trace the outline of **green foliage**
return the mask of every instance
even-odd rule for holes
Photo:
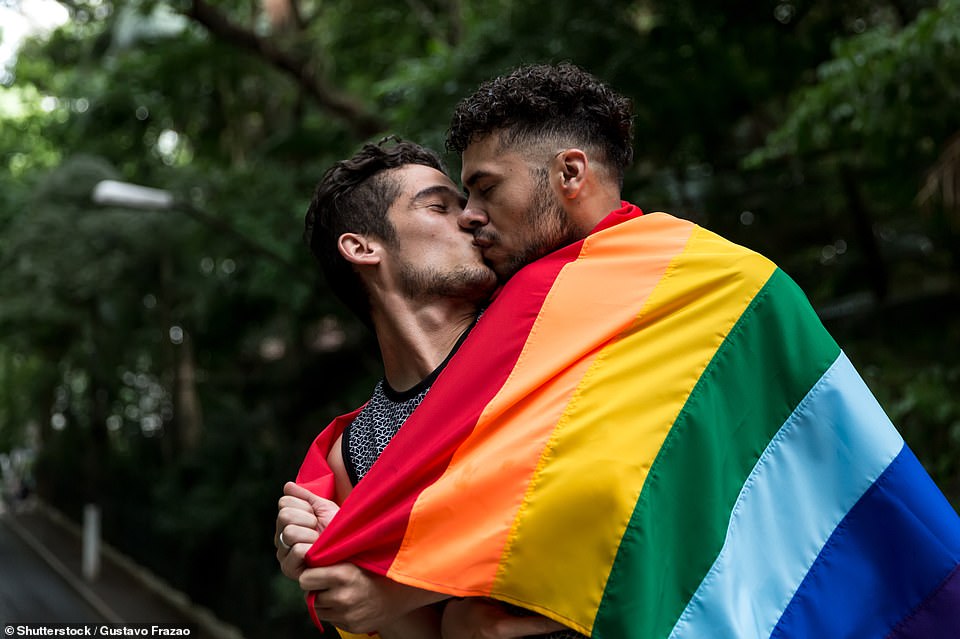
[[[621,2],[424,0],[338,0],[259,3],[233,0],[71,0],[71,22],[23,47],[9,85],[0,90],[0,427],[0,452],[22,444],[36,423],[43,446],[36,468],[42,494],[72,514],[90,497],[102,502],[108,539],[252,637],[309,633],[298,590],[278,575],[270,543],[276,499],[321,425],[364,400],[380,369],[371,337],[331,297],[301,240],[303,214],[321,171],[365,142],[391,132],[441,149],[453,105],[483,80],[523,62],[570,60],[586,67],[631,97],[636,103],[636,165],[626,177],[625,195],[649,210],[673,210],[773,257],[805,287],[929,469],[959,504],[957,383],[956,273],[960,244],[951,234],[953,210],[920,211],[914,199],[927,172],[957,130],[959,1],[722,3],[703,0]],[[172,211],[144,211],[93,204],[91,188],[106,177],[162,188],[179,196]],[[891,308],[921,309],[895,316]],[[288,21],[276,9],[293,8]],[[460,158],[447,158],[455,174]],[[936,334],[936,347],[920,338]]]
[[[900,29],[886,23],[853,37],[837,39],[833,44],[833,58],[817,67],[816,82],[796,93],[789,116],[770,137],[767,146],[753,154],[750,161],[755,162],[784,155],[816,156],[825,152],[842,152],[859,165],[883,167],[892,165],[916,175],[932,163],[941,144],[957,130],[956,102],[960,95],[960,6],[956,0],[945,0],[937,6],[922,11],[914,22]]]

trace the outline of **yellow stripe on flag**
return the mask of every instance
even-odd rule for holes
[[[696,382],[734,324],[776,267],[770,261],[698,227],[683,253],[676,258],[629,329],[595,358],[553,432],[513,528],[493,594],[518,603],[538,601],[538,611],[568,623],[589,635],[616,553],[654,458]],[[611,283],[593,278],[593,286],[613,296],[646,287],[647,281],[634,282],[633,264],[618,260],[623,277]],[[641,254],[672,255],[676,252],[662,246],[660,237],[646,233],[635,239],[634,250]],[[597,575],[594,582],[584,582],[582,575]]]
[[[543,449],[572,395],[601,347],[629,327],[675,255],[682,250],[695,226],[661,214],[634,219],[588,237],[577,260],[564,267],[547,297],[513,371],[494,399],[486,406],[473,432],[458,450],[444,475],[419,495],[411,515],[404,540],[387,576],[425,588],[437,586],[456,595],[488,594],[493,587],[504,546]],[[656,246],[657,250],[645,252],[638,246]]]

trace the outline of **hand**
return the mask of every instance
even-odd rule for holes
[[[446,595],[407,586],[361,569],[352,564],[338,564],[330,567],[308,568],[302,572],[299,581],[303,591],[316,591],[314,605],[319,618],[330,622],[351,633],[373,632],[396,621],[400,617],[413,610],[446,599]]]
[[[441,627],[443,639],[512,639],[550,633],[565,629],[564,625],[539,615],[519,616],[512,614],[496,601],[476,598],[448,601],[443,614]]]
[[[278,501],[278,515],[274,541],[277,548],[277,558],[283,573],[291,579],[297,580],[306,567],[305,560],[306,553],[339,509],[335,503],[315,495],[304,488],[292,482],[288,482],[284,487],[284,496]],[[280,533],[289,549],[280,544]]]

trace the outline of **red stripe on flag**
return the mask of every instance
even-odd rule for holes
[[[341,510],[308,553],[307,560],[311,565],[329,565],[347,560],[379,574],[387,572],[402,542],[411,510],[420,492],[443,474],[456,450],[472,431],[484,408],[496,394],[509,375],[521,352],[543,302],[562,267],[578,257],[582,241],[554,253],[524,268],[504,288],[434,384],[421,405],[407,421],[378,460],[345,501]],[[310,453],[319,454],[315,447]]]

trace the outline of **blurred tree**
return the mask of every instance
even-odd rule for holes
[[[960,1],[944,0],[935,6],[904,11],[902,5],[873,8],[870,19],[853,23],[855,33],[833,40],[832,57],[818,66],[808,82],[789,98],[782,121],[744,163],[762,172],[781,170],[804,178],[789,188],[796,196],[823,187],[808,218],[832,229],[835,237],[820,249],[817,293],[829,301],[824,313],[862,367],[910,444],[955,502],[960,492],[956,447],[960,440],[959,402],[956,391],[960,365],[951,357],[960,336],[956,320],[960,266],[960,213],[956,196],[960,120],[956,106],[960,92]],[[778,233],[789,233],[796,225],[784,223]]]
[[[944,0],[939,6],[921,11],[914,22],[902,27],[890,15],[873,28],[857,27],[862,33],[834,41],[833,58],[816,68],[816,81],[796,92],[782,124],[771,134],[765,147],[754,152],[749,161],[754,164],[782,159],[792,162],[797,170],[815,173],[824,166],[840,180],[842,205],[851,213],[866,268],[857,274],[868,283],[878,301],[885,299],[891,290],[916,292],[918,272],[902,255],[910,254],[917,260],[943,263],[955,271],[959,268],[957,204],[951,190],[956,178],[956,143],[950,144],[960,132],[956,103],[960,88],[960,2]],[[917,212],[917,196],[926,207],[926,215],[903,215],[908,211]],[[930,283],[926,278],[919,279],[920,286]]]

